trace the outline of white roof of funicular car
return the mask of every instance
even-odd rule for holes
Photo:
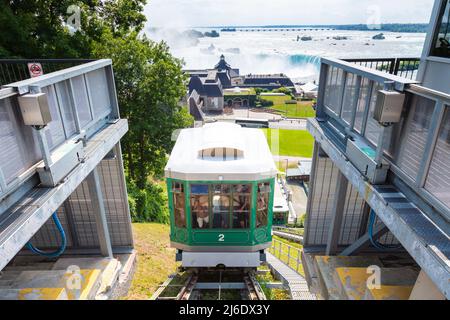
[[[277,170],[270,150],[263,132],[259,129],[243,128],[236,124],[224,122],[207,124],[200,128],[182,129],[165,168],[165,174],[167,178],[196,181],[239,180],[258,180],[275,177]]]

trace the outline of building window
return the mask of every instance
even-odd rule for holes
[[[269,202],[271,189],[269,181],[264,183],[258,183],[257,203],[256,224],[256,228],[264,227],[268,225]]]
[[[444,1],[442,9],[440,13],[437,29],[437,34],[435,35],[434,44],[430,54],[433,56],[443,57],[446,58],[450,58],[450,0]]]
[[[447,106],[443,121],[440,130],[438,140],[433,155],[425,185],[425,189],[431,193],[448,207],[450,207],[450,164],[449,160],[450,150],[450,106]]]
[[[233,203],[232,224],[233,229],[246,229],[250,227],[250,219],[251,197],[251,185],[241,184],[233,185]]]
[[[186,224],[185,203],[185,199],[184,186],[182,183],[178,182],[173,182],[172,186],[173,202],[174,214],[175,226],[179,228],[186,228]]]
[[[197,229],[204,229],[209,228],[210,221],[209,220],[209,185],[201,184],[191,184],[191,204],[192,224],[192,228]]]
[[[218,185],[213,185],[212,206],[213,228],[218,229],[228,229],[230,226],[230,220],[231,198],[231,185],[222,184]]]

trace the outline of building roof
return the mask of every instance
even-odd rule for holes
[[[216,64],[215,69],[220,70],[230,70],[231,68],[231,67],[225,60],[225,56],[222,54],[220,58],[220,61]]]
[[[215,180],[229,180],[233,181],[250,180],[260,180],[276,177],[277,169],[263,132],[258,129],[243,128],[236,124],[224,122],[215,122],[199,128],[182,129],[165,168],[165,177],[186,180],[196,181]],[[202,158],[202,150],[209,150],[214,148],[221,149],[234,149],[238,151],[240,156],[236,158],[228,158],[224,160],[222,156],[213,158],[206,156]]]

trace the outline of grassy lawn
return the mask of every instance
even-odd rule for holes
[[[262,98],[266,100],[273,101],[274,105],[270,109],[277,111],[285,117],[292,118],[299,118],[314,117],[316,113],[312,107],[314,101],[297,101],[297,104],[288,104],[284,103],[288,100],[291,100],[291,97],[285,95],[283,96],[262,96]]]
[[[273,236],[273,239],[281,242],[281,255],[278,246],[280,242],[276,242],[276,250],[270,249],[270,252],[274,255],[279,259],[303,276],[304,276],[304,271],[302,263],[301,265],[301,252],[303,248],[301,244],[284,239],[277,236]],[[289,251],[289,246],[294,247]],[[300,263],[297,263],[297,260],[300,261]]]
[[[298,130],[276,129],[262,129],[265,134],[273,155],[292,156],[310,158],[312,158],[314,141],[312,136],[305,130]],[[272,137],[271,130],[279,130],[279,147],[273,146],[272,143]]]
[[[169,232],[170,233],[169,225],[165,225],[154,223],[133,223],[133,231],[135,243],[135,248],[138,254],[137,266],[132,285],[125,299],[138,300],[149,299],[156,290],[167,278],[171,274],[176,272],[175,249],[170,248]]]

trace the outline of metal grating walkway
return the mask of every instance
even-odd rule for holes
[[[266,251],[267,262],[279,275],[288,285],[290,290],[292,299],[295,300],[316,300],[316,296],[310,293],[306,280],[299,274],[270,253]]]

